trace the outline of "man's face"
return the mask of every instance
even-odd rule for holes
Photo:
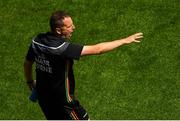
[[[71,18],[72,17],[66,17],[65,19],[64,17],[63,23],[64,21],[64,26],[61,28],[62,32],[61,30],[62,33],[65,37],[70,39],[70,37],[71,37],[73,32],[75,28],[75,27]]]

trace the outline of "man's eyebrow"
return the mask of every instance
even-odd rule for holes
[[[68,26],[66,27],[70,27],[74,25],[72,24]]]

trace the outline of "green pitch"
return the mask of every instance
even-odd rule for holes
[[[35,0],[1,0],[0,5],[0,70],[0,119],[45,119],[38,105],[29,101],[28,97],[30,93],[24,79],[23,70],[23,63],[25,55],[32,38],[40,32],[45,32],[49,30],[49,17],[52,11],[60,9],[68,11],[72,15],[76,29],[73,35],[72,39],[75,43],[92,44],[125,37],[136,32],[144,32],[144,38],[141,43],[133,44],[119,48],[109,53],[98,56],[82,57],[79,62],[75,62],[76,91],[77,97],[81,103],[87,110],[92,120],[95,119],[180,119],[180,13],[180,0],[45,0],[41,1]]]

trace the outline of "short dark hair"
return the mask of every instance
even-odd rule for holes
[[[55,32],[57,27],[58,28],[65,26],[64,25],[63,21],[65,17],[70,17],[70,16],[67,12],[59,10],[54,12],[53,12],[50,18],[50,27],[52,32]]]

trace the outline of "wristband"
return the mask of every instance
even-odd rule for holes
[[[33,80],[25,82],[28,84],[32,84],[33,82]]]

